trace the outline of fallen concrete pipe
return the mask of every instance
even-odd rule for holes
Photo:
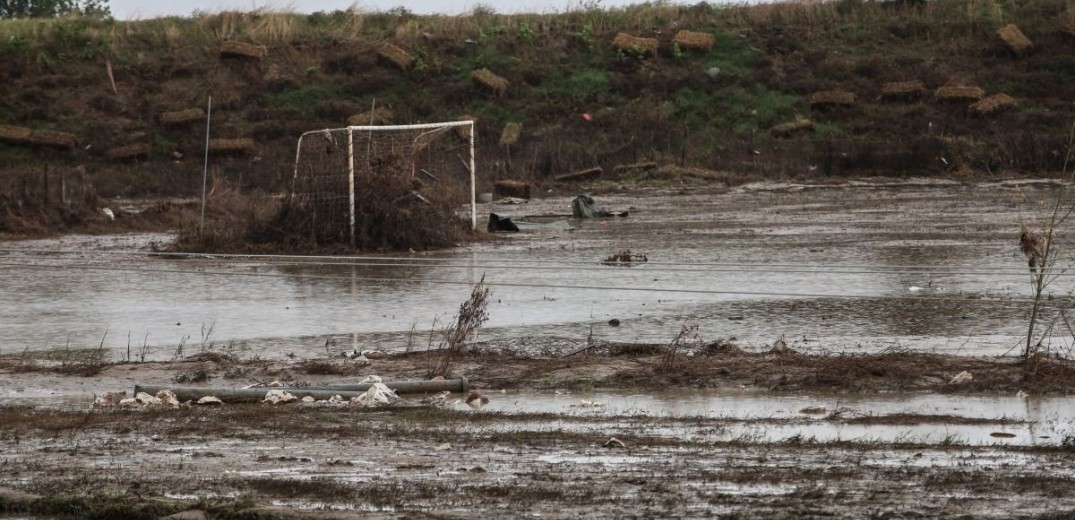
[[[263,400],[269,390],[285,390],[300,399],[309,395],[319,400],[328,399],[336,395],[347,399],[360,396],[371,387],[372,383],[337,385],[313,387],[270,387],[248,388],[224,387],[198,387],[163,385],[149,385],[135,384],[134,394],[141,392],[154,395],[163,390],[171,390],[179,401],[195,401],[206,396],[214,396],[225,402],[257,402]],[[469,391],[469,384],[466,378],[435,381],[387,381],[383,383],[398,394],[409,394],[432,393],[447,391],[465,393]]]

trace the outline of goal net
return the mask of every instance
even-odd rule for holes
[[[387,204],[403,213],[419,211],[434,204],[452,204],[457,208],[469,202],[471,227],[476,229],[474,133],[473,120],[440,123],[385,126],[355,126],[306,132],[298,138],[290,205],[309,220],[309,234],[319,241],[348,241],[353,245],[366,227],[379,225]]]

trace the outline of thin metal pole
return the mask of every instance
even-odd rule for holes
[[[202,197],[201,214],[199,228],[199,235],[202,235],[204,231],[204,226],[206,202],[207,175],[208,167],[210,132],[212,99],[210,94],[208,100],[207,113],[206,134],[205,157],[204,159]]]
[[[348,168],[349,176],[348,180],[349,194],[349,212],[350,242],[353,247],[355,244],[355,186],[354,163],[354,149],[353,132],[349,127],[347,132],[348,142]]]
[[[470,175],[472,226],[472,230],[477,230],[476,205],[476,194],[475,151],[475,133],[476,133],[473,121],[471,121],[469,136],[470,160]]]

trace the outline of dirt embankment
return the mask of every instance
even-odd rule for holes
[[[498,15],[484,8],[462,17],[417,16],[400,9],[382,13],[234,13],[126,22],[90,19],[0,20],[3,92],[0,96],[0,194],[23,201],[21,185],[40,185],[43,170],[58,180],[82,168],[99,196],[187,196],[200,193],[207,96],[213,96],[211,157],[213,174],[243,187],[282,193],[290,187],[297,136],[311,129],[344,127],[349,121],[399,124],[476,119],[479,191],[491,191],[494,179],[522,179],[538,182],[585,170],[600,178],[621,178],[633,182],[666,179],[694,169],[734,172],[711,180],[762,177],[1047,174],[1065,165],[1071,98],[1075,97],[1070,8],[1059,0],[992,7],[988,14],[965,2],[796,4],[723,7],[650,4],[622,9],[581,9],[558,14]],[[40,219],[17,203],[0,202],[0,231],[27,217],[46,227],[71,226],[71,219]]]

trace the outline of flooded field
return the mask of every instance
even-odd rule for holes
[[[1025,332],[1030,288],[1025,260],[1018,250],[1019,224],[1041,220],[1038,202],[1055,195],[1052,183],[923,183],[892,185],[855,184],[827,186],[751,185],[731,190],[641,190],[598,197],[609,209],[630,211],[630,217],[570,222],[571,230],[546,229],[510,235],[451,251],[415,255],[353,258],[151,257],[144,254],[150,243],[166,243],[168,236],[76,237],[2,244],[0,288],[10,300],[0,311],[0,352],[103,345],[118,360],[137,350],[150,359],[171,359],[182,344],[187,352],[210,345],[262,357],[310,356],[354,348],[388,350],[426,346],[430,329],[449,320],[473,283],[484,277],[495,293],[482,339],[531,337],[666,342],[684,325],[696,325],[705,339],[734,338],[744,348],[764,348],[782,336],[798,350],[875,352],[893,348],[970,355],[1009,353]],[[515,217],[570,215],[570,198],[559,197],[518,205],[484,204],[479,210]],[[625,248],[647,256],[648,262],[628,267],[606,266],[600,260]],[[1057,334],[1053,350],[1070,350],[1069,335]],[[1057,295],[1068,292],[1066,276],[1053,285]]]
[[[1018,245],[1019,224],[1039,222],[1039,202],[1056,195],[1054,183],[908,183],[893,185],[752,185],[729,190],[638,190],[598,197],[609,210],[630,211],[629,218],[569,220],[570,198],[557,197],[519,205],[485,204],[481,210],[539,222],[567,222],[437,253],[343,258],[170,255],[151,251],[168,235],[83,236],[0,244],[0,356],[0,512],[58,514],[73,518],[157,518],[191,508],[212,518],[943,518],[1069,518],[1075,515],[1075,379],[1071,335],[1059,326],[1045,340],[1052,354],[1030,364],[1016,358],[1030,311],[1029,275]],[[432,330],[446,324],[482,278],[493,290],[488,322],[455,361],[454,370],[489,399],[476,410],[452,394],[441,408],[416,395],[386,410],[342,404],[94,407],[94,397],[144,384],[228,389],[279,381],[297,388],[358,381],[373,374],[395,381],[427,380],[440,352],[427,352]],[[702,337],[669,356],[668,344],[682,328],[695,326]],[[648,259],[629,266],[606,266],[604,258],[627,249]],[[1071,283],[1065,272],[1049,288],[1055,296],[1067,294]],[[368,350],[361,363],[340,353]],[[781,336],[791,350],[770,350]],[[1068,233],[1055,242],[1066,252]]]

